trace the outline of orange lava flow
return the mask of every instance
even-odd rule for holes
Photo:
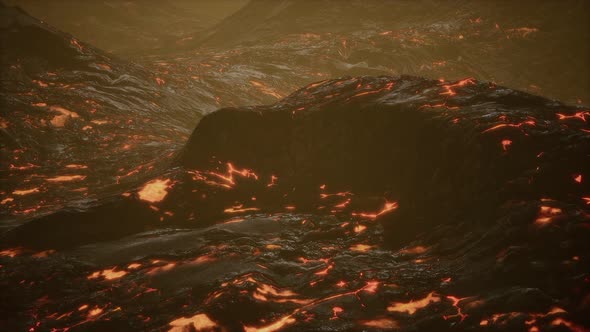
[[[399,324],[395,321],[391,319],[385,318],[380,318],[382,319],[377,319],[365,321],[361,321],[360,324],[364,326],[375,328],[386,329],[395,329],[399,328]]]
[[[468,78],[461,80],[453,84],[446,84],[442,85],[442,87],[445,91],[440,93],[440,95],[446,95],[453,96],[457,94],[455,90],[452,88],[462,87],[468,85],[472,85],[476,83],[475,79],[471,78]]]
[[[157,179],[149,182],[145,184],[143,188],[138,192],[139,199],[145,201],[152,203],[160,202],[168,195],[168,191],[171,187],[171,179]]]
[[[243,208],[243,205],[241,204],[228,208],[227,208],[223,211],[226,213],[239,213],[251,211],[257,211],[260,209],[258,208],[253,207],[249,208]]]
[[[253,294],[253,297],[261,301],[266,302],[286,303],[289,302],[297,304],[304,305],[310,303],[312,300],[296,298],[299,295],[289,290],[280,290],[270,285],[262,283],[258,283],[259,286]]]
[[[509,146],[512,144],[512,141],[508,139],[504,139],[504,141],[503,139],[501,143],[502,145],[503,151],[507,151]]]
[[[524,323],[528,326],[530,326],[529,331],[540,331],[536,325],[539,318],[543,318],[551,316],[566,314],[566,311],[558,307],[554,307],[546,313],[532,313],[514,312],[500,313],[494,314],[490,317],[481,320],[479,324],[481,326],[487,326],[499,324],[504,324],[508,321],[519,317],[525,315],[529,317]],[[555,318],[552,322],[553,326],[561,325],[562,322],[569,322],[564,320],[560,318]],[[574,325],[570,326],[566,324],[563,324],[569,327],[573,331],[579,331],[581,332],[586,330],[576,330]],[[557,322],[557,324],[553,324],[553,322]]]
[[[83,48],[76,39],[71,39],[70,42],[71,45],[75,46],[78,50],[83,51]]]
[[[332,264],[330,264],[324,269],[315,273],[315,275],[321,275],[319,276],[327,275],[332,268],[333,270],[334,265]]]
[[[432,303],[440,302],[440,297],[431,292],[425,297],[421,299],[415,301],[413,300],[409,302],[405,303],[401,302],[392,303],[392,305],[386,308],[390,312],[405,312],[412,315],[418,310],[426,307]]]
[[[83,180],[87,177],[86,176],[80,175],[65,175],[61,176],[58,176],[51,178],[44,179],[48,182],[63,182],[76,181]]]
[[[358,225],[354,227],[354,232],[357,233],[357,234],[362,232],[366,230],[367,228],[366,226],[362,225]],[[588,204],[590,204],[589,202]]]
[[[351,199],[349,199],[351,198],[347,199],[341,203],[334,206],[335,209],[342,209],[349,205],[351,203]]]
[[[510,34],[506,36],[509,38],[510,35],[516,35],[516,36],[525,37],[532,33],[534,33],[540,31],[536,28],[524,27],[518,27],[520,28],[506,29],[505,31]]]
[[[66,168],[73,169],[86,169],[89,167],[85,165],[75,164],[69,164],[65,166]]]
[[[32,257],[39,258],[45,258],[51,255],[56,253],[56,251],[51,249],[50,250],[46,250],[38,252],[32,255]]]
[[[586,117],[590,117],[590,113],[589,111],[585,111],[583,112],[578,112],[572,115],[566,115],[558,113],[557,114],[559,120],[575,119],[579,119],[585,122],[587,122]]]
[[[177,263],[173,262],[171,262],[161,266],[153,267],[146,271],[146,274],[150,275],[154,275],[159,273],[169,271],[176,267]]]
[[[224,224],[228,224],[239,223],[245,220],[244,218],[233,218],[225,222],[224,223]]]
[[[27,165],[21,166],[16,166],[12,164],[10,164],[9,169],[12,170],[27,170],[35,168],[38,168],[39,166],[29,163],[25,164]]]
[[[525,125],[535,126],[536,124],[534,120],[528,120],[526,121],[514,124],[511,123],[499,124],[482,131],[482,133],[486,133],[492,131],[502,128],[507,128],[505,127],[514,128],[520,128],[524,125],[527,124]]]
[[[10,197],[8,197],[6,198],[1,201],[0,202],[1,205],[3,205],[14,201],[14,198]]]
[[[539,226],[543,226],[548,224],[552,222],[554,218],[560,216],[562,213],[562,209],[548,206],[540,206],[538,215],[536,221],[535,219],[535,224]]]
[[[32,80],[32,82],[44,88],[49,86],[48,84],[42,81],[36,80]]]
[[[271,176],[271,180],[267,185],[267,187],[271,187],[276,185],[276,180],[279,180],[277,179],[279,178],[274,175]]]
[[[337,306],[332,308],[333,314],[332,318],[329,318],[332,320],[337,319],[340,317],[337,315],[345,311],[344,310],[342,307],[340,307]]]
[[[22,252],[22,250],[18,248],[10,248],[12,249],[7,249],[0,251],[0,256],[5,256],[13,258],[21,254]]]
[[[88,318],[100,315],[104,310],[101,308],[97,308],[91,309],[88,314]]]
[[[572,322],[565,320],[561,318],[555,318],[551,323],[552,326],[559,326],[563,325],[570,329],[571,331],[576,332],[586,332],[588,331],[585,327],[575,324]]]
[[[378,217],[388,213],[398,208],[398,203],[396,202],[392,202],[386,201],[383,208],[379,211],[375,213],[352,213],[353,216],[357,216],[365,218],[373,219],[373,220],[378,218]]]
[[[439,104],[425,104],[419,107],[420,108],[445,108],[449,110],[456,110],[460,108],[456,106],[449,106],[445,104],[447,103],[441,103]]]
[[[389,82],[382,88],[375,90],[361,92],[354,95],[348,98],[347,100],[349,100],[353,98],[362,96],[367,95],[376,94],[384,91],[388,91],[392,89],[395,83],[393,82]]]
[[[350,247],[350,250],[358,252],[365,252],[370,251],[373,247],[374,246],[363,244],[357,244]]]
[[[221,173],[209,171],[205,172],[199,171],[189,171],[189,173],[193,175],[193,180],[203,182],[209,185],[214,186],[224,187],[229,189],[235,186],[235,180],[234,175],[238,175],[242,177],[249,178],[253,178],[254,180],[258,180],[258,175],[251,170],[247,169],[238,169],[233,166],[233,164],[228,162],[227,165],[227,173]]]
[[[322,193],[320,194],[320,198],[324,199],[325,198],[336,196],[345,197],[352,195],[352,193],[347,191],[348,192],[341,192],[330,194],[326,194]]]
[[[106,64],[102,63],[97,63],[96,65],[100,68],[104,70],[112,71],[112,67]]]
[[[12,192],[13,195],[17,195],[21,196],[28,195],[33,193],[37,193],[39,192],[39,188],[31,188],[33,189],[21,190],[16,190]]]
[[[459,298],[452,296],[447,296],[445,297],[453,302],[452,306],[456,308],[457,312],[456,314],[452,315],[445,315],[442,317],[446,320],[450,318],[457,317],[459,317],[461,322],[469,315],[463,313],[461,308],[460,308],[458,304],[465,298]]]
[[[209,330],[214,328],[219,325],[213,321],[205,314],[197,314],[191,317],[182,317],[175,320],[169,323],[170,328],[167,332],[173,332],[196,331]]]
[[[294,310],[291,314],[286,315],[282,317],[273,323],[265,326],[259,327],[244,326],[245,331],[250,332],[259,331],[272,332],[277,331],[287,326],[296,322],[295,315],[305,310],[326,302],[343,297],[348,296],[354,295],[358,296],[359,293],[363,291],[371,293],[375,293],[379,285],[379,281],[368,281],[366,285],[361,288],[354,291],[334,295],[324,298],[318,299],[312,302]]]
[[[96,279],[102,277],[107,280],[112,280],[120,278],[126,275],[129,272],[123,271],[115,271],[115,267],[111,269],[107,269],[100,271],[95,272],[88,276],[87,279]]]
[[[250,83],[254,86],[258,88],[261,92],[279,99],[283,98],[283,96],[271,88],[267,86],[263,83],[257,81],[251,80],[250,79]]]
[[[127,268],[127,269],[131,269],[131,270],[139,268],[142,266],[140,263],[132,263],[128,265]]]
[[[156,259],[151,262],[153,267],[148,268],[150,269],[145,270],[145,274],[150,275],[154,275],[170,271],[179,266],[187,266],[198,265],[214,261],[218,258],[208,254],[191,259],[187,259],[180,261],[167,261]],[[142,264],[135,263],[128,265],[128,269],[136,269],[142,266],[140,265]]]
[[[420,254],[425,253],[428,249],[427,247],[421,246],[416,246],[414,247],[408,248],[401,250],[400,249],[400,253],[405,254]]]
[[[292,315],[287,315],[282,317],[278,320],[273,323],[270,324],[265,326],[259,327],[244,326],[244,330],[247,332],[273,332],[281,329],[288,325],[292,324],[297,320],[291,316],[294,316]]]
[[[53,117],[50,121],[51,124],[56,127],[63,127],[68,119],[73,118],[79,118],[79,115],[76,113],[59,106],[51,106],[49,111],[59,112],[60,114]]]

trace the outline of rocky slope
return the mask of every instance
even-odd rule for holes
[[[154,166],[149,160],[172,153],[186,137],[199,118],[200,114],[196,103],[163,86],[163,80],[145,68],[109,55],[28,15],[19,8],[1,6],[0,11],[0,38],[2,45],[0,76],[2,86],[0,90],[1,112],[0,132],[2,136],[0,170],[2,176],[0,194],[1,217],[19,221],[29,216],[57,209],[63,203],[81,199],[90,201],[97,192],[107,191]]]

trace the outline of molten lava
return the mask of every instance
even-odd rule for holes
[[[442,299],[433,292],[431,292],[425,297],[421,299],[417,300],[413,300],[407,303],[401,302],[396,302],[391,304],[387,309],[390,312],[405,312],[409,314],[409,315],[413,315],[416,311],[424,308],[428,306],[433,303],[440,302]]]
[[[157,179],[151,181],[147,183],[138,191],[138,195],[139,199],[150,203],[154,203],[161,202],[167,196],[168,192],[172,185],[172,181],[169,179]]]
[[[210,319],[206,314],[197,314],[191,317],[182,317],[175,320],[169,323],[170,328],[167,332],[178,332],[191,331],[193,330],[198,331],[209,330],[213,329],[219,325]]]
[[[396,202],[392,202],[386,201],[383,208],[380,210],[374,213],[352,213],[353,216],[358,216],[364,218],[373,219],[373,220],[398,208],[398,203]]]

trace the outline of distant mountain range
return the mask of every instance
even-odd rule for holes
[[[24,0],[3,0],[6,5],[18,5],[32,15],[62,30],[74,34],[79,38],[109,52],[130,55],[141,55],[148,51],[154,52],[185,42],[198,35],[206,29],[216,24],[225,17],[245,4],[247,0],[227,0],[205,1],[177,0],[168,1],[146,0],[117,1],[113,0],[97,1],[59,0],[46,1]]]

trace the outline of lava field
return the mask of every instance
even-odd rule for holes
[[[1,65],[0,256],[0,331],[247,331],[473,331],[590,331],[590,110],[587,106],[590,80],[536,69],[566,62],[558,55],[529,63],[518,57],[548,45],[564,45],[562,26],[574,14],[589,20],[587,2],[544,3],[524,27],[510,20],[507,12],[531,9],[533,2],[516,5],[455,1],[434,5],[439,13],[425,16],[417,4],[400,1],[305,2],[252,0],[204,31],[135,50],[133,56],[106,52],[27,14],[23,9],[0,4]],[[172,21],[174,10],[159,2],[156,13]],[[476,60],[457,60],[454,47],[465,42],[463,57]],[[568,6],[583,14],[555,11]],[[587,59],[578,76],[590,73]],[[569,61],[577,66],[585,62],[576,58]],[[590,52],[586,43],[578,51]]]

